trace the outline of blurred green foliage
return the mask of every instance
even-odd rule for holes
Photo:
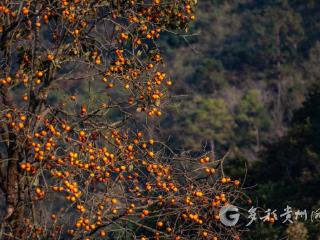
[[[320,138],[320,89],[315,83],[320,82],[320,2],[315,0],[306,1],[298,0],[199,0],[197,19],[190,31],[192,35],[175,36],[166,34],[162,41],[162,46],[166,50],[167,66],[175,82],[174,91],[178,96],[168,110],[162,123],[164,136],[170,135],[169,143],[171,148],[177,151],[185,149],[214,150],[216,155],[220,157],[230,148],[231,152],[226,163],[226,170],[232,177],[247,176],[246,186],[254,186],[252,197],[259,206],[281,210],[288,204],[294,207],[312,210],[319,208]],[[304,239],[319,239],[319,225],[308,222],[302,225],[296,224],[290,228],[286,225],[257,225],[244,235],[244,239]],[[291,236],[300,231],[301,235]]]

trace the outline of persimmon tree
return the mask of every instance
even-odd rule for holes
[[[163,107],[167,104],[168,87],[173,83],[164,71],[163,61],[157,41],[161,33],[186,30],[190,22],[195,18],[193,14],[195,2],[190,0],[134,0],[130,1],[116,0],[27,0],[23,1],[3,0],[0,6],[0,112],[0,145],[1,187],[5,209],[2,219],[0,237],[4,239],[96,239],[100,238],[117,239],[216,239],[234,237],[237,233],[221,224],[218,215],[220,207],[237,199],[239,195],[239,181],[226,177],[221,170],[222,160],[212,159],[206,154],[196,157],[172,153],[165,144],[154,139],[147,126],[161,116]]]

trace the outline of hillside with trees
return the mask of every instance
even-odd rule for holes
[[[174,90],[177,95],[173,98],[175,103],[166,113],[166,117],[162,123],[166,130],[166,137],[170,133],[169,145],[178,151],[188,149],[196,152],[200,149],[214,151],[214,156],[219,157],[229,150],[226,170],[233,175],[242,175],[246,180],[246,185],[252,193],[252,201],[262,208],[275,208],[281,211],[288,204],[298,208],[316,211],[319,207],[319,174],[318,141],[319,135],[317,118],[318,114],[320,71],[320,5],[319,1],[281,0],[255,1],[249,0],[224,1],[214,0],[204,0],[199,2],[196,22],[189,31],[179,36],[166,35],[163,39],[163,46],[170,47],[167,51],[168,68],[175,79]],[[244,239],[319,239],[319,223],[309,223],[297,223],[292,226],[277,224],[273,226],[263,224],[257,225],[244,235]]]
[[[167,35],[163,40],[163,46],[170,46],[166,56],[169,62],[167,66],[175,80],[174,91],[181,97],[175,97],[177,103],[168,113],[169,121],[165,120],[164,124],[168,125],[168,131],[174,133],[172,141],[177,150],[188,146],[193,140],[199,143],[197,135],[193,136],[192,131],[201,134],[201,127],[193,126],[194,130],[185,130],[185,125],[174,124],[183,119],[187,122],[195,117],[193,113],[207,108],[205,103],[211,101],[210,108],[215,108],[216,102],[223,106],[223,114],[216,114],[207,127],[215,129],[218,123],[230,115],[226,128],[203,138],[203,144],[210,140],[216,142],[216,149],[228,147],[235,146],[234,152],[244,157],[250,161],[259,159],[257,155],[263,144],[277,139],[285,134],[294,110],[301,106],[308,88],[320,78],[320,73],[318,69],[320,48],[319,37],[319,31],[320,19],[316,13],[320,8],[318,1],[288,1],[284,0],[260,1],[241,0],[233,1],[204,0],[199,2],[197,20],[189,32],[178,36]]]

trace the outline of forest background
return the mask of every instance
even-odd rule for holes
[[[197,20],[188,33],[178,36],[169,34],[162,40],[163,48],[166,52],[167,67],[174,79],[174,103],[165,114],[166,118],[161,123],[163,136],[171,136],[168,140],[171,147],[177,151],[192,149],[214,150],[215,156],[220,157],[228,151],[229,155],[226,165],[228,172],[234,176],[245,178],[245,185],[251,195],[253,204],[265,209],[270,208],[282,212],[287,205],[297,209],[307,209],[311,212],[319,209],[320,157],[320,92],[319,88],[320,72],[320,2],[313,0],[304,1],[298,0],[203,0],[198,2]],[[304,221],[291,224],[276,223],[272,224],[258,224],[251,226],[245,234],[245,239],[320,239],[319,224]]]

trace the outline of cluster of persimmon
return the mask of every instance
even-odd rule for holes
[[[19,72],[17,72],[14,78],[10,76],[9,76],[4,77],[6,78],[0,79],[0,84],[7,86],[13,85],[19,81],[25,85],[23,86],[28,86],[29,80],[29,78],[27,74]],[[41,78],[42,79],[44,75],[44,72],[39,70],[40,71],[37,71],[34,77],[34,82],[36,85],[40,85],[42,82]],[[26,101],[29,99],[24,97],[23,96],[23,100]]]
[[[11,111],[8,111],[3,114],[2,117],[3,120],[0,122],[5,121],[8,127],[17,131],[20,131],[24,129],[26,121],[27,121],[27,115],[22,112],[17,111],[16,109],[12,109]]]
[[[102,81],[106,83],[108,88],[113,88],[115,85],[115,81],[120,81],[121,85],[123,85],[125,89],[137,92],[136,96],[140,96],[136,99],[133,97],[129,97],[128,102],[132,106],[135,102],[140,104],[146,106],[151,105],[149,112],[145,106],[140,108],[143,111],[147,112],[149,116],[158,115],[156,116],[161,116],[161,112],[157,108],[160,102],[160,98],[164,96],[164,88],[160,87],[161,84],[165,78],[166,74],[162,72],[158,71],[154,71],[155,67],[154,63],[148,63],[144,66],[137,67],[132,65],[133,59],[128,59],[123,56],[124,49],[116,49],[115,52],[116,59],[111,63],[109,69],[105,73]],[[136,78],[140,77],[142,73],[150,76],[145,82],[135,81]],[[156,54],[154,58],[152,58],[155,63],[159,62],[160,55]],[[173,83],[169,80],[165,83],[169,86]]]
[[[15,18],[19,17],[20,13],[22,16],[26,16],[28,17],[30,13],[31,1],[26,1],[23,7],[21,8],[18,7],[17,4],[11,4],[13,5],[8,4],[8,6],[0,5],[0,14],[3,13],[10,17],[14,19]],[[42,15],[41,20],[42,18],[43,23],[48,24],[49,20],[49,18],[51,15],[50,9],[46,9],[40,14]],[[40,28],[41,26],[40,18],[36,20],[35,25],[36,28]],[[31,24],[31,23],[32,22],[28,23]]]
[[[212,205],[214,206],[218,206],[222,203],[226,203],[228,200],[227,201],[225,193],[220,193],[222,194],[218,195],[215,196],[213,202],[212,200]]]
[[[3,5],[0,5],[0,13],[2,13],[13,18],[15,18],[17,15],[18,14],[14,11],[13,11],[9,8]]]
[[[149,72],[154,69],[157,69],[153,63],[143,63],[142,58],[146,57],[150,59],[156,64],[160,63],[162,58],[159,52],[152,54],[156,49],[152,49],[147,40],[154,38],[159,38],[161,31],[174,22],[179,22],[179,27],[183,28],[187,26],[189,20],[194,18],[192,14],[194,2],[190,1],[154,1],[153,4],[144,4],[144,1],[128,1],[128,3],[123,3],[122,10],[117,7],[112,12],[112,21],[117,23],[115,29],[119,34],[119,45],[115,50],[116,54],[116,58],[109,66],[103,78],[107,83],[108,88],[113,88],[117,79],[125,88],[139,92],[139,96],[137,99],[130,97],[128,102],[132,105],[139,102],[142,106],[136,109],[144,111],[150,116],[161,116],[161,112],[159,109],[159,100],[163,95],[163,88],[157,88],[165,77],[164,73],[154,71],[154,76],[144,76],[147,78],[145,82],[139,81],[131,81],[136,78],[142,76],[145,71]],[[69,21],[68,32],[75,38],[69,49],[65,52],[73,52],[78,57],[83,45],[83,36],[88,33],[85,29],[90,29],[90,25],[87,21],[98,11],[101,6],[93,1],[77,1],[55,1],[52,6],[44,8],[39,12],[42,18],[36,17],[36,28],[42,28],[41,20],[45,25],[52,21],[55,23],[57,16],[62,16]],[[31,1],[26,1],[20,10],[16,5],[1,6],[0,11],[6,13],[16,12],[25,16],[24,20],[30,23],[35,14],[34,3]],[[42,78],[48,69],[39,70],[32,76],[27,72],[21,72],[19,79],[22,81],[27,88],[31,78],[36,85],[41,85],[43,82]],[[57,64],[65,56],[59,56],[55,50],[49,50],[45,56],[42,63],[56,61]],[[131,40],[135,45],[135,55],[130,57],[130,59],[123,56],[123,49],[130,45]],[[21,69],[31,65],[30,52],[25,51],[25,54],[21,54]],[[92,60],[99,66],[102,62],[100,50],[96,49],[89,52]],[[1,80],[1,84],[7,84],[11,82],[11,77],[7,77]],[[53,39],[60,39],[56,32],[52,32]],[[28,102],[28,94],[24,94],[23,100]],[[167,87],[172,84],[171,80],[166,81]],[[149,99],[154,100],[148,109]],[[145,36],[145,43],[140,36]],[[151,50],[146,51],[145,45]],[[144,53],[140,59],[138,55]],[[122,21],[128,18],[128,22]],[[86,56],[85,51],[81,55]],[[125,33],[122,29],[126,29]]]
[[[5,78],[0,79],[0,83],[4,85],[7,85],[11,83],[12,82],[12,78],[10,76],[6,76]]]
[[[142,131],[132,130],[132,125],[111,125],[112,119],[106,111],[112,105],[125,109],[122,116],[127,119],[127,109],[135,109],[151,117],[162,115],[161,108],[167,93],[167,88],[173,83],[163,70],[163,59],[155,42],[170,27],[187,30],[189,22],[195,19],[193,12],[194,0],[142,0],[120,1],[71,0],[38,1],[26,0],[20,4],[0,3],[0,33],[11,49],[17,50],[0,76],[0,88],[6,93],[21,97],[13,100],[13,106],[1,107],[1,122],[15,135],[21,155],[19,174],[33,180],[35,185],[30,186],[33,201],[45,208],[52,199],[59,199],[59,204],[51,215],[52,226],[33,222],[29,216],[25,218],[27,228],[34,238],[57,239],[66,233],[74,239],[94,239],[118,236],[119,228],[135,239],[205,239],[218,240],[215,228],[223,229],[218,214],[220,207],[235,199],[231,190],[240,185],[240,181],[221,175],[215,160],[207,156],[196,159],[174,160],[172,156],[165,158],[162,144]],[[63,97],[68,95],[64,79],[83,80],[84,71],[95,85],[90,85],[88,97],[89,102],[73,95],[69,98]],[[92,86],[107,92],[107,102],[101,110],[100,103],[106,99],[91,97]],[[57,89],[62,95],[48,100],[43,92]],[[112,98],[113,94],[118,94],[119,87],[125,97],[121,104]],[[77,70],[69,71],[68,66],[79,62],[81,76],[77,79]],[[9,32],[15,25],[19,27],[18,31]],[[204,176],[207,181],[198,180],[196,176]],[[66,215],[72,216],[66,224]],[[135,232],[136,227],[144,232]],[[129,231],[128,223],[134,227]],[[79,84],[79,93],[83,90]]]
[[[72,129],[64,120],[51,120],[45,119],[42,130],[35,133],[33,137],[29,137],[34,154],[33,159],[44,162],[43,166],[51,172],[52,190],[58,194],[62,193],[67,201],[75,203],[74,208],[82,214],[75,224],[75,229],[69,229],[68,233],[73,235],[82,229],[83,233],[88,233],[100,227],[103,223],[111,221],[110,215],[125,214],[134,218],[138,216],[142,219],[154,218],[152,210],[142,202],[133,201],[126,203],[116,198],[107,197],[103,203],[99,203],[97,210],[94,214],[87,213],[86,209],[91,207],[84,200],[88,193],[82,193],[76,180],[72,180],[84,174],[90,177],[92,187],[98,182],[114,181],[117,177],[122,184],[132,186],[128,193],[133,195],[135,199],[143,199],[148,196],[151,202],[158,206],[156,211],[165,212],[168,205],[174,206],[184,212],[181,216],[181,221],[190,221],[200,226],[198,234],[201,238],[212,239],[216,236],[204,227],[204,220],[209,221],[206,212],[212,208],[212,221],[218,222],[219,218],[217,213],[220,206],[228,203],[228,197],[226,193],[215,194],[209,190],[188,191],[174,176],[170,165],[156,159],[154,149],[157,145],[154,139],[144,140],[143,133],[139,132],[133,135],[126,132],[115,130],[109,134],[114,143],[114,147],[98,147],[93,132]],[[174,233],[175,229],[171,227],[169,218],[178,214],[174,211],[166,213],[166,221],[162,220],[155,222],[156,236],[163,236],[162,227],[165,234]],[[73,143],[72,150],[65,151],[64,155],[52,155],[56,150],[64,146],[60,144],[63,140],[69,143],[66,147]],[[240,185],[238,180],[232,181],[229,177],[222,177],[219,181],[223,184]],[[46,189],[35,188],[36,200],[44,199]],[[20,165],[22,170],[35,174],[36,170],[30,171],[33,163],[25,162]],[[211,159],[207,156],[199,159],[199,165],[212,163]],[[186,190],[187,197],[180,198]],[[134,169],[139,169],[144,173],[140,173]],[[122,196],[127,200],[131,197]],[[60,219],[57,214],[55,220]],[[8,119],[13,118],[8,115]]]
[[[38,199],[43,199],[45,194],[43,190],[39,187],[37,187],[35,188],[35,192],[36,194]]]
[[[202,165],[206,165],[206,164],[210,163],[210,159],[207,155],[207,157],[204,157],[199,159],[199,163]],[[205,173],[210,174],[214,174],[216,171],[216,169],[212,167],[205,167],[204,170]],[[231,182],[231,178],[229,177],[223,177],[225,176],[221,177],[220,182],[224,184],[226,183],[230,183]],[[238,180],[234,180],[233,183],[235,186],[239,186],[240,185],[240,181]]]

